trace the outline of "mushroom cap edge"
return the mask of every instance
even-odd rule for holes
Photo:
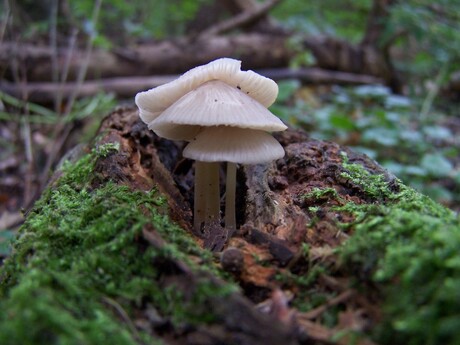
[[[211,80],[220,80],[231,86],[238,88],[263,105],[268,108],[274,102],[278,94],[278,86],[274,81],[250,70],[246,71],[241,71],[241,61],[229,58],[220,58],[203,65],[191,69],[178,78],[168,83],[149,90],[137,93],[135,97],[135,102],[139,109],[139,114],[141,118],[145,123],[149,123],[159,116],[162,112],[179,99],[186,94],[204,83]]]

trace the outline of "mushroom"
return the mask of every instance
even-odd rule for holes
[[[161,86],[139,93],[135,96],[135,101],[140,111],[139,115],[144,122],[148,124],[160,115],[165,110],[183,96],[207,81],[214,80],[220,80],[229,85],[248,93],[254,99],[267,108],[274,102],[278,94],[278,85],[272,80],[262,76],[252,71],[240,71],[241,61],[228,58],[220,58],[205,65],[196,67],[185,73],[177,79]]]
[[[198,167],[206,162],[227,162],[226,190],[225,209],[225,224],[228,229],[236,229],[235,204],[236,178],[236,164],[257,164],[269,162],[284,157],[284,150],[277,140],[265,131],[226,126],[212,126],[207,127],[196,136],[185,148],[183,152],[183,156],[195,160]],[[206,217],[214,218],[218,216],[219,209],[215,205],[219,205],[219,192],[211,189],[206,202],[210,202],[210,204],[195,205],[196,212],[194,223],[198,227],[201,222],[206,221]],[[218,185],[218,173],[214,175],[208,175],[210,186]],[[200,188],[202,182],[198,181],[195,188],[196,191],[203,193]],[[200,208],[205,210],[204,215],[200,212]],[[217,177],[217,181],[212,179]]]
[[[140,110],[140,117],[156,134],[167,139],[192,141],[184,150],[184,157],[195,159],[195,186],[194,227],[199,230],[203,222],[208,223],[220,220],[219,162],[227,161],[226,214],[226,227],[235,228],[235,203],[236,163],[251,164],[270,161],[281,157],[285,154],[281,146],[268,132],[285,130],[287,127],[267,109],[276,99],[278,88],[275,82],[252,71],[240,71],[241,61],[227,58],[222,58],[191,70],[172,82],[147,91],[138,93],[135,100]]]

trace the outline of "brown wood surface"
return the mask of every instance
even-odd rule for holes
[[[221,268],[229,273],[242,290],[228,297],[207,298],[205,307],[218,317],[214,322],[185,329],[165,328],[161,320],[149,320],[148,310],[138,310],[135,317],[145,319],[144,327],[151,327],[152,332],[160,331],[166,339],[174,339],[174,344],[319,344],[332,344],[331,340],[352,323],[354,328],[363,330],[379,318],[378,302],[369,298],[372,294],[357,293],[347,279],[341,275],[339,267],[331,269],[335,276],[321,275],[314,288],[335,294],[335,298],[307,313],[297,310],[288,304],[292,294],[300,293],[296,282],[286,283],[275,278],[277,274],[289,272],[308,272],[309,260],[328,260],[334,266],[335,258],[332,250],[348,237],[338,227],[334,207],[346,202],[364,203],[373,202],[361,187],[343,177],[343,153],[347,155],[349,161],[361,164],[371,173],[383,173],[390,182],[394,178],[373,161],[334,143],[312,140],[307,134],[289,129],[276,135],[286,152],[285,157],[268,165],[240,166],[237,175],[237,216],[238,230],[229,232],[217,224],[198,233],[193,230],[191,209],[193,201],[193,161],[182,158],[183,143],[164,140],[153,134],[139,118],[137,109],[121,108],[106,118],[101,127],[96,145],[119,142],[120,150],[98,160],[93,188],[109,180],[135,189],[146,190],[156,187],[167,199],[171,218],[187,231],[190,237],[202,246],[214,251]],[[210,274],[198,273],[188,268],[187,264],[172,257],[168,262],[151,263],[164,275],[162,288],[173,286],[187,296],[202,279],[217,285],[223,284],[222,279]],[[327,309],[339,304],[344,306],[344,312],[339,315],[344,320],[343,325],[330,329],[321,322],[321,316]],[[312,205],[301,196],[316,188],[334,188],[341,198],[315,200]],[[144,242],[159,248],[168,242],[151,226],[146,225],[143,231]],[[317,213],[313,222],[310,208],[321,204],[321,213]],[[309,245],[309,259],[301,254],[304,243]],[[373,343],[365,338],[359,340],[359,344],[368,345]],[[334,344],[346,344],[346,336]]]

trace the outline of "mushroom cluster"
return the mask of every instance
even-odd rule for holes
[[[183,156],[195,160],[194,223],[195,230],[199,230],[203,224],[209,224],[220,220],[219,162],[227,162],[227,168],[225,198],[225,226],[230,229],[236,227],[235,212],[236,164],[253,164],[266,163],[284,156],[284,149],[268,132],[282,131],[287,128],[281,121],[267,109],[277,99],[278,87],[275,82],[252,71],[241,71],[241,61],[228,58],[222,58],[192,69],[170,83],[137,94],[135,100],[141,118],[158,136],[173,140],[181,140],[190,142],[183,150]]]

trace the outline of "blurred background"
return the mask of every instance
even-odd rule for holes
[[[225,56],[243,60],[243,69],[253,69],[277,81],[280,88],[279,98],[271,110],[292,127],[306,130],[314,138],[334,141],[365,153],[387,168],[403,181],[456,211],[460,210],[460,2],[456,0],[405,0],[330,0],[314,1],[292,0],[167,0],[1,0],[0,9],[0,255],[27,211],[46,186],[54,167],[71,148],[92,138],[104,116],[118,105],[133,106],[133,97],[137,92],[168,82],[192,67]]]

